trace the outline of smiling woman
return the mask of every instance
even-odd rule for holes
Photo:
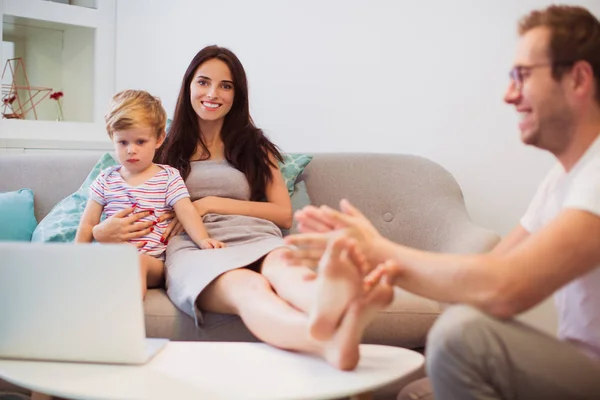
[[[383,305],[363,302],[360,309],[350,313],[339,336],[327,342],[317,340],[309,336],[308,311],[315,295],[314,272],[307,268],[287,265],[284,255],[289,251],[283,241],[281,229],[288,229],[292,222],[292,209],[287,187],[278,165],[283,159],[279,150],[253,122],[249,112],[248,87],[245,71],[240,61],[230,50],[216,46],[208,46],[196,54],[184,75],[169,133],[155,161],[177,168],[185,180],[196,209],[201,216],[210,236],[225,243],[225,249],[199,250],[186,234],[180,234],[179,221],[175,218],[167,235],[166,276],[168,295],[176,306],[195,320],[199,329],[203,329],[203,311],[239,315],[250,331],[259,339],[277,347],[320,355],[333,365],[342,369],[353,369],[358,361],[358,346],[366,320],[373,317],[372,309]]]
[[[232,106],[235,92],[232,78],[228,66],[222,61],[218,59],[212,59],[199,66],[195,74],[195,77],[190,85],[191,99],[192,106],[197,115],[203,120],[208,121],[213,121],[223,118],[230,110]]]
[[[259,339],[276,347],[315,354],[322,357],[335,367],[346,370],[355,368],[359,359],[359,345],[364,329],[375,315],[374,310],[382,307],[392,300],[391,288],[380,296],[358,298],[341,321],[340,328],[332,340],[319,341],[310,335],[308,313],[316,293],[315,272],[305,267],[288,264],[285,256],[290,250],[283,241],[281,229],[289,229],[292,223],[292,207],[287,185],[278,164],[283,158],[279,150],[254,123],[249,112],[248,86],[245,71],[240,61],[230,50],[216,46],[209,46],[198,52],[184,74],[169,134],[155,156],[155,162],[176,168],[184,179],[197,214],[202,217],[209,236],[225,244],[224,248],[200,249],[180,226],[185,222],[176,216],[164,232],[161,242],[167,244],[165,266],[167,294],[177,307],[196,321],[197,329],[204,330],[203,311],[239,315],[249,330]],[[94,230],[94,237],[100,242],[119,241],[114,233],[134,228],[114,218],[107,218],[100,229]]]

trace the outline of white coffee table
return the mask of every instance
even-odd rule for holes
[[[371,391],[393,382],[419,369],[424,364],[424,357],[419,353],[401,348],[377,345],[360,345],[361,359],[357,368],[350,372],[339,371],[316,357],[283,351],[261,343],[201,342],[171,342],[146,365],[138,366],[108,365],[75,363],[8,360],[0,360],[0,377],[17,385],[45,394],[74,399],[116,399],[120,400],[139,399],[241,399],[249,398],[270,399],[328,399],[344,397]]]

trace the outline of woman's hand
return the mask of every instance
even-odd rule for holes
[[[136,222],[152,213],[148,211],[133,213],[134,207],[129,207],[118,212],[113,215],[94,227],[92,231],[94,239],[101,243],[119,243],[142,237],[150,233],[154,225],[153,221]]]
[[[184,232],[183,226],[177,217],[176,218],[175,212],[166,212],[159,218],[159,222],[167,220],[171,220],[171,221],[163,233],[161,238],[161,242],[167,244],[169,240],[183,232]]]

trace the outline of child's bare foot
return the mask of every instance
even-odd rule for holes
[[[352,243],[340,236],[331,242],[321,260],[316,281],[316,296],[309,317],[309,331],[312,337],[321,341],[331,339],[335,332],[349,304],[362,293],[363,277],[360,269],[350,257],[349,253]]]
[[[360,357],[359,350],[359,346],[365,329],[375,317],[378,311],[387,306],[393,299],[393,290],[391,286],[377,283],[370,287],[370,291],[352,302],[343,318],[339,328],[331,341],[326,345],[324,357],[332,365],[342,370],[352,370],[357,366]]]

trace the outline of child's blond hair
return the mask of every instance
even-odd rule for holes
[[[126,130],[142,126],[147,126],[155,130],[157,138],[161,136],[165,131],[167,115],[159,98],[152,96],[149,92],[138,90],[124,90],[114,95],[111,101],[108,112],[105,116],[106,130],[111,139],[115,131]]]

